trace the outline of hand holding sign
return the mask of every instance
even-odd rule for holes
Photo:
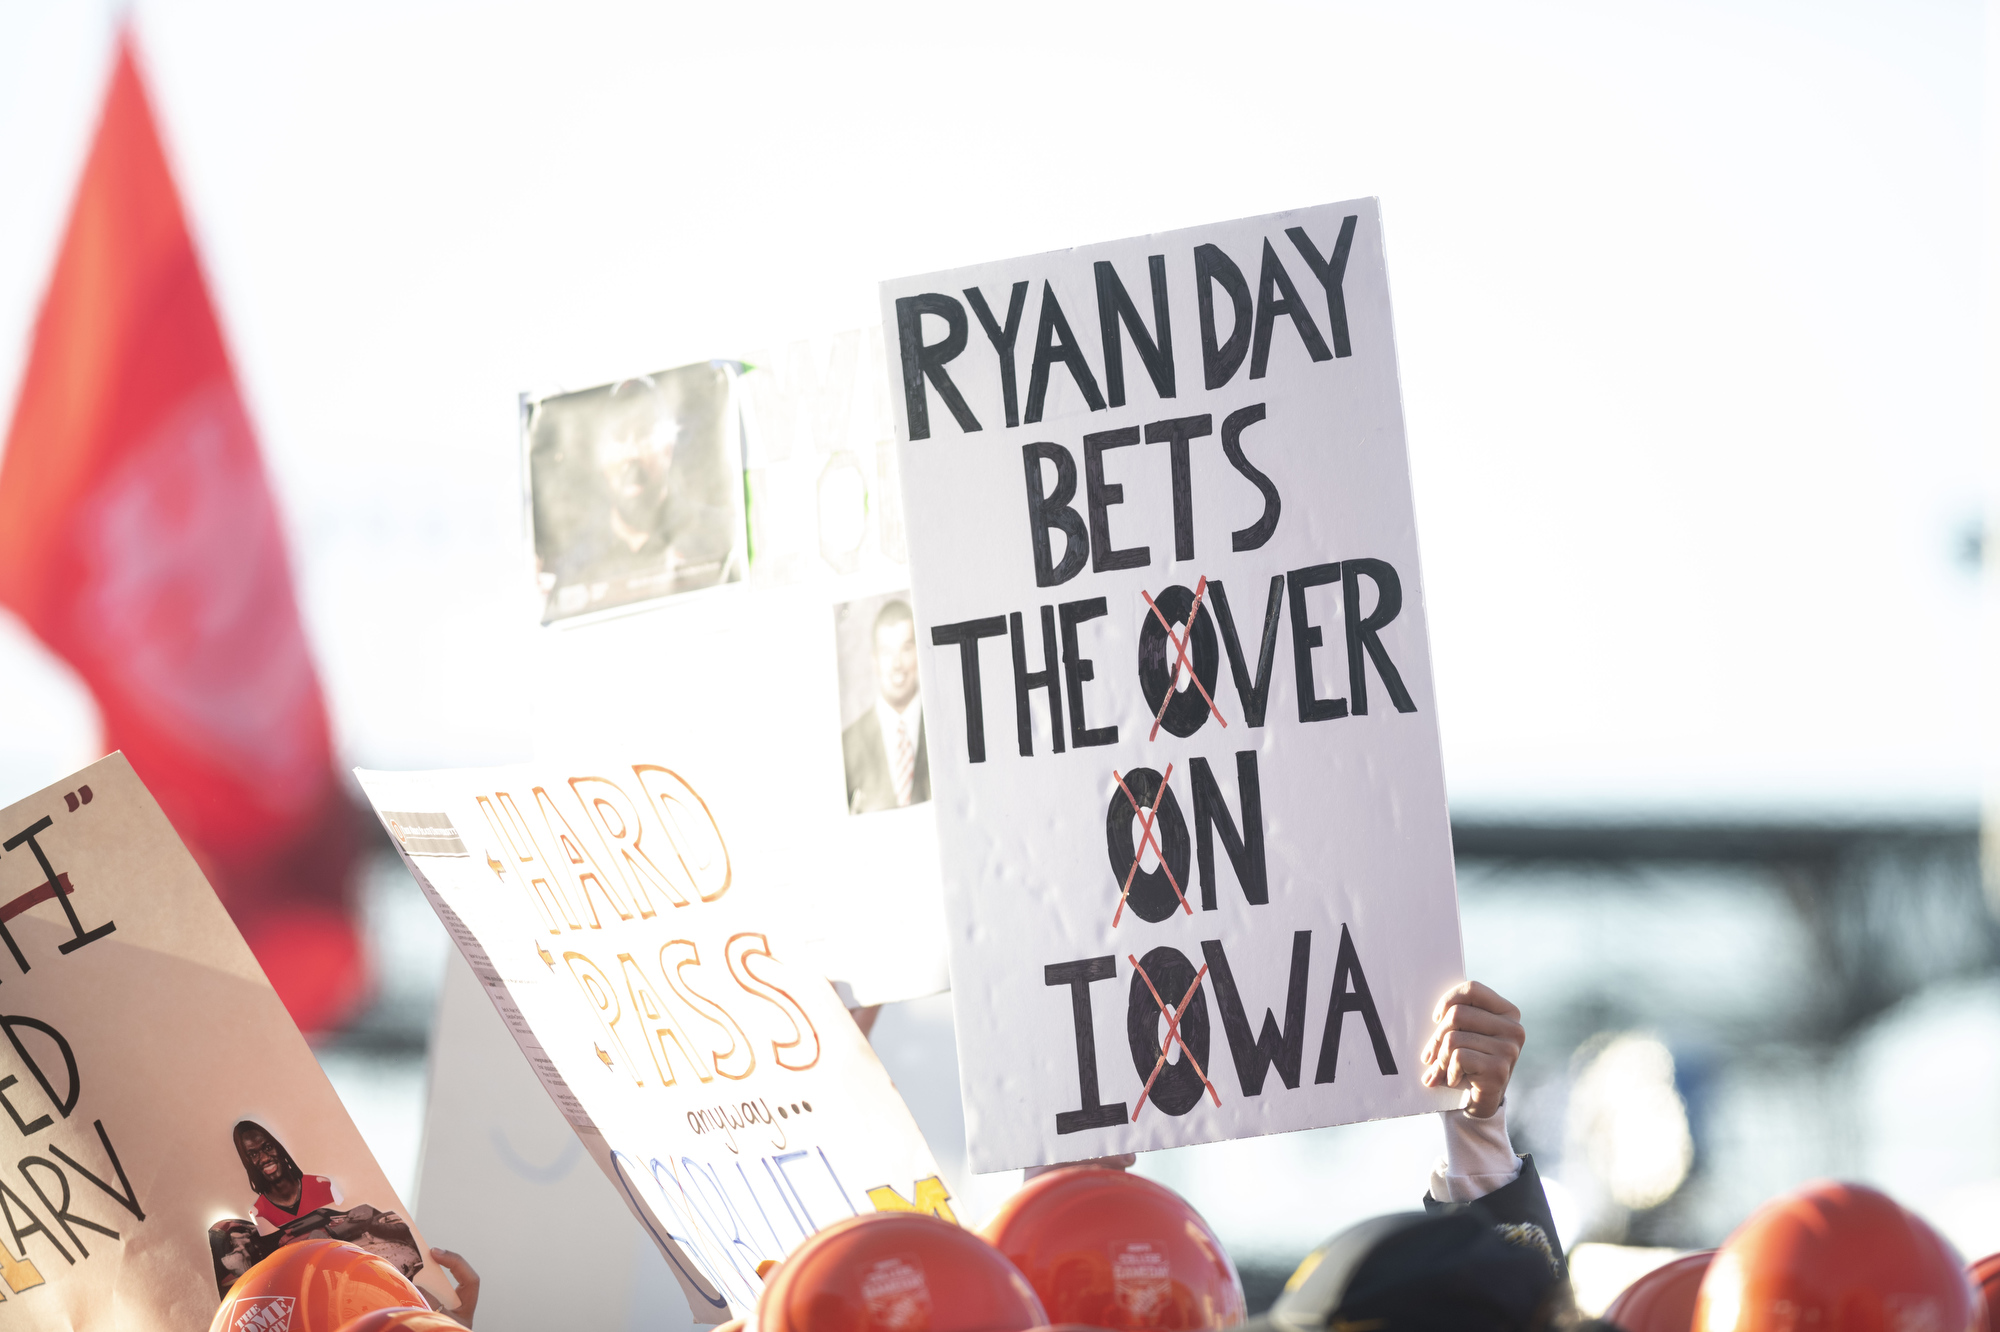
[[[1439,1023],[1423,1050],[1423,1082],[1426,1087],[1448,1087],[1466,1091],[1464,1110],[1475,1118],[1488,1118],[1499,1109],[1526,1037],[1519,1009],[1483,984],[1468,980],[1445,994],[1434,1011]]]

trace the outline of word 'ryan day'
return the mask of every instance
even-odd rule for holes
[[[929,439],[933,396],[965,434],[980,431],[997,416],[1009,428],[1041,421],[1052,372],[1061,366],[1091,412],[1124,406],[1127,396],[1126,339],[1159,399],[1174,399],[1178,393],[1166,254],[1147,257],[1150,325],[1113,262],[1101,259],[1093,264],[1099,349],[1094,367],[1048,279],[1042,279],[1024,408],[1019,395],[1017,353],[1031,281],[1012,282],[1001,315],[981,287],[965,287],[960,296],[928,291],[895,300],[896,336],[910,440]],[[1288,227],[1278,238],[1264,237],[1258,258],[1246,266],[1212,242],[1195,245],[1189,256],[1198,320],[1204,389],[1212,391],[1228,385],[1248,361],[1250,380],[1265,378],[1274,338],[1287,326],[1315,363],[1353,355],[1343,285],[1358,215],[1347,215],[1327,251],[1301,226]],[[970,349],[975,318],[997,364],[1000,399],[973,409],[952,371],[952,363]]]

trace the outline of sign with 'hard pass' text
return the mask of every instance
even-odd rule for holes
[[[902,456],[907,534],[950,933],[953,990],[972,1164],[990,1170],[1448,1108],[1452,1096],[1419,1085],[1418,1054],[1436,998],[1463,974],[1453,872],[1380,220],[1366,199],[886,282],[881,293]]]
[[[406,773],[357,772],[363,790],[542,1086],[665,1259],[699,1324],[748,1314],[763,1286],[759,1270],[823,1227],[866,1211],[916,1210],[956,1220],[936,1163],[882,1066],[823,976],[796,962],[786,933],[796,892],[772,891],[756,839],[733,839],[734,812],[760,799],[761,753],[745,746],[688,746],[674,769],[647,762]]]

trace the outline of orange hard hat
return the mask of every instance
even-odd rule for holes
[[[1968,1266],[1967,1274],[1973,1285],[1981,1291],[1984,1300],[1986,1332],[1995,1332],[1996,1323],[2000,1323],[2000,1253],[1994,1253],[1978,1260]]]
[[[1716,1250],[1706,1250],[1682,1255],[1637,1278],[1613,1302],[1604,1314],[1604,1320],[1627,1332],[1688,1332],[1693,1327],[1697,1293]]]
[[[423,1307],[378,1308],[343,1325],[337,1332],[463,1332],[464,1325],[448,1315]]]
[[[335,1332],[361,1315],[377,1309],[424,1306],[423,1295],[397,1268],[357,1245],[329,1239],[313,1239],[285,1245],[249,1268],[232,1286],[212,1320],[210,1332],[258,1332],[267,1327],[284,1327],[289,1332]]]
[[[1040,1175],[1011,1196],[981,1233],[1028,1277],[1053,1322],[1083,1324],[1106,1329],[1222,1329],[1245,1320],[1245,1292],[1233,1263],[1201,1216],[1172,1190],[1138,1175],[1095,1166],[1079,1166]]]
[[[837,1222],[807,1239],[768,1278],[756,1308],[759,1332],[1026,1332],[1049,1322],[1030,1285],[1006,1259],[972,1232],[928,1214],[893,1212],[866,1214]]]
[[[1906,1327],[1951,1332],[1976,1332],[1980,1303],[1953,1250],[1929,1225],[1877,1190],[1851,1184],[1819,1183],[1765,1205],[1733,1233],[1712,1260],[1699,1290],[1694,1328],[1699,1332],[1867,1332]]]

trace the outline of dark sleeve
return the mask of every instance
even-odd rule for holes
[[[1546,1242],[1549,1256],[1560,1275],[1568,1275],[1563,1250],[1532,1155],[1523,1155],[1521,1173],[1508,1184],[1470,1203],[1439,1202],[1426,1192],[1422,1202],[1426,1213],[1436,1214],[1468,1209],[1484,1214],[1508,1241],[1539,1249]]]

